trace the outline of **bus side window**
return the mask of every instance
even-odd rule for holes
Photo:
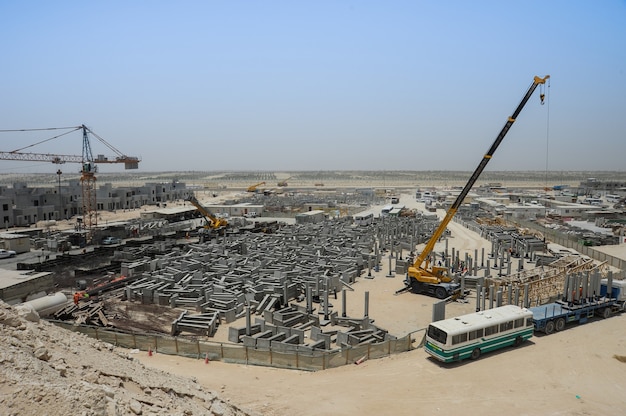
[[[461,333],[463,334],[454,335],[452,338],[452,345],[453,345],[465,342],[467,341],[468,334],[466,333]]]
[[[498,333],[498,325],[493,325],[495,326],[492,326],[485,328],[485,336],[493,335],[494,334]]]
[[[524,324],[524,318],[520,318],[520,319],[515,320],[514,325],[515,328],[518,328],[523,326]]]
[[[526,326],[533,326],[533,319],[534,318],[530,317],[526,319]]]
[[[469,334],[469,340],[473,340],[479,338],[481,338],[483,335],[483,328],[472,331]]]
[[[500,332],[504,332],[513,329],[513,321],[511,321],[504,323],[500,324]]]

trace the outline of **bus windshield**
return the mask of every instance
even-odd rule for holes
[[[432,325],[429,325],[428,330],[428,336],[432,339],[444,345],[446,344],[447,340],[447,333],[444,331]]]

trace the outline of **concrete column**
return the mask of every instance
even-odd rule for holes
[[[479,283],[476,287],[476,312],[480,311],[481,309],[481,301],[482,287]]]
[[[346,294],[346,289],[342,289],[342,317],[346,317],[347,315],[347,310],[346,312],[347,307]]]
[[[394,277],[394,274],[392,268],[392,259],[393,257],[391,253],[389,256],[389,273],[385,276],[388,277]]]
[[[329,319],[329,301],[328,290],[327,285],[325,285],[324,296],[324,319],[327,320]]]
[[[503,290],[499,289],[496,294],[496,307],[498,307],[502,306],[502,302],[503,296],[502,291]]]
[[[525,308],[528,308],[530,306],[529,299],[529,285],[530,284],[526,283],[524,285],[524,295],[523,304]]]
[[[246,306],[246,335],[249,336],[251,335],[251,322],[250,307],[248,306]]]
[[[364,311],[364,318],[368,318],[369,316],[369,291],[365,291]]]
[[[486,308],[486,289],[483,285],[481,288],[481,310],[483,310],[483,312]]]
[[[490,285],[489,290],[489,309],[493,309],[494,301],[495,287],[494,285]]]
[[[307,313],[310,314],[312,313],[312,290],[310,285],[307,281],[306,288],[306,305]]]

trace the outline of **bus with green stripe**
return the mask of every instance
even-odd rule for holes
[[[513,305],[506,305],[500,307],[434,322],[428,326],[424,347],[426,352],[438,360],[444,362],[459,361],[468,358],[477,359],[484,353],[511,346],[518,346],[533,336],[533,315],[530,310]]]

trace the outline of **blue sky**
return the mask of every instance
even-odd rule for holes
[[[473,170],[525,93],[535,75],[551,75],[545,106],[540,105],[537,90],[498,150],[486,170],[626,170],[626,1],[349,1],[5,1],[0,3],[0,30],[2,61],[0,69],[0,130],[85,125],[125,154],[141,157],[140,171],[298,170]],[[29,152],[81,155],[82,135],[75,133],[29,148]],[[21,133],[0,133],[0,151],[11,151],[54,136],[55,132]],[[41,163],[0,161],[0,172],[55,172],[57,167]],[[92,153],[113,156],[112,152],[92,137]],[[124,171],[121,165],[102,165],[101,172]]]

